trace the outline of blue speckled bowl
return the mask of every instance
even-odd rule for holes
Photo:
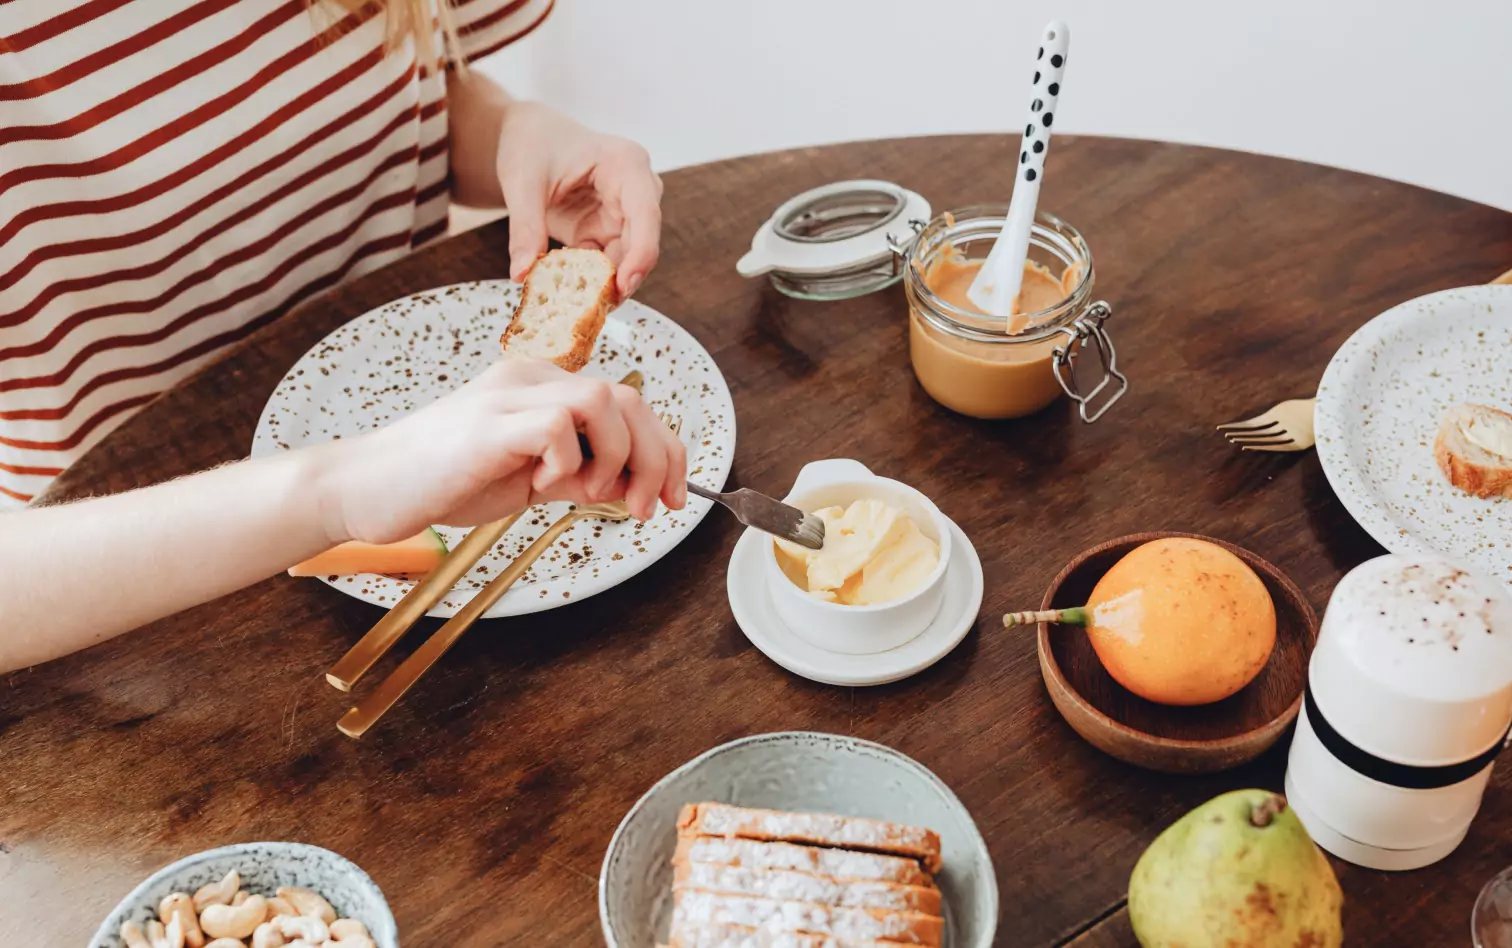
[[[143,924],[156,916],[157,906],[165,896],[174,892],[194,893],[201,886],[220,880],[233,868],[240,872],[243,888],[255,893],[272,896],[278,886],[302,886],[321,893],[341,915],[364,922],[378,948],[398,948],[397,926],[379,888],[361,868],[334,852],[306,844],[286,842],[257,842],[232,845],[197,853],[169,865],[153,874],[122,900],[98,928],[88,948],[125,948],[118,935],[121,924],[131,919]]]
[[[610,843],[599,879],[599,904],[604,935],[610,948],[652,948],[670,927],[672,871],[670,861],[677,843],[676,817],[683,803],[714,801],[749,807],[861,816],[932,828],[942,837],[943,870],[936,879],[944,898],[947,948],[992,948],[999,912],[998,885],[987,847],[965,807],[942,781],[918,762],[885,746],[852,737],[810,732],[781,732],[748,737],[714,748],[677,769],[653,786],[627,814]]]

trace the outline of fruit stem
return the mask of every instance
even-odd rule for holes
[[[1003,619],[1003,627],[1011,627],[1037,624],[1042,622],[1055,624],[1086,625],[1090,620],[1090,612],[1084,607],[1067,608],[1069,609],[1018,612],[1006,614]]]
[[[1263,828],[1269,825],[1275,817],[1285,810],[1288,804],[1285,798],[1277,794],[1272,794],[1253,808],[1250,818],[1252,825],[1258,828]]]

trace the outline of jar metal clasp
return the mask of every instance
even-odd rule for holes
[[[1053,351],[1052,366],[1060,385],[1069,397],[1077,403],[1080,416],[1084,423],[1096,422],[1128,389],[1128,378],[1117,369],[1114,345],[1103,325],[1113,311],[1106,301],[1096,301],[1090,305],[1085,313],[1059,331],[1071,340],[1068,344]],[[1102,366],[1102,377],[1089,393],[1082,395],[1074,371],[1079,348],[1083,349],[1090,345],[1097,353]],[[1094,404],[1111,386],[1111,390],[1094,409]]]
[[[919,235],[929,225],[926,221],[915,218],[906,221],[911,232],[905,240],[890,231],[886,235],[886,241],[898,264],[902,264],[909,257],[912,248]]]

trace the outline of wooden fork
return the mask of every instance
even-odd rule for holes
[[[1307,450],[1315,445],[1314,422],[1314,398],[1285,401],[1252,418],[1216,426],[1229,441],[1247,451],[1294,452]]]
[[[433,635],[413,653],[372,692],[346,713],[338,723],[338,729],[348,737],[359,738],[369,729],[460,639],[462,635],[498,601],[562,535],[579,521],[594,518],[618,523],[631,517],[628,505],[623,501],[578,507],[558,519],[505,569],[482,589]],[[664,415],[661,420],[675,431],[680,431],[680,422]]]

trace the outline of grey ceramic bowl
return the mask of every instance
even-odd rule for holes
[[[998,918],[998,892],[995,874],[985,843],[963,804],[934,774],[915,761],[882,745],[844,736],[804,732],[783,732],[743,738],[706,752],[658,781],[631,809],[612,838],[600,873],[599,898],[602,927],[609,948],[652,948],[670,926],[672,869],[670,863],[676,844],[676,817],[683,804],[710,801],[749,807],[858,816],[927,827],[940,833],[943,851],[943,871],[936,877],[945,902],[947,948],[991,948]]]
[[[310,845],[287,842],[254,842],[227,846],[194,854],[159,870],[133,890],[100,925],[88,948],[126,948],[119,937],[120,924],[131,919],[143,924],[154,916],[163,897],[174,892],[193,893],[197,888],[220,879],[233,868],[240,872],[242,888],[257,894],[272,895],[278,886],[300,886],[312,889],[327,899],[342,917],[356,918],[366,924],[377,948],[398,948],[397,927],[384,897],[372,879],[355,864],[334,852]]]

